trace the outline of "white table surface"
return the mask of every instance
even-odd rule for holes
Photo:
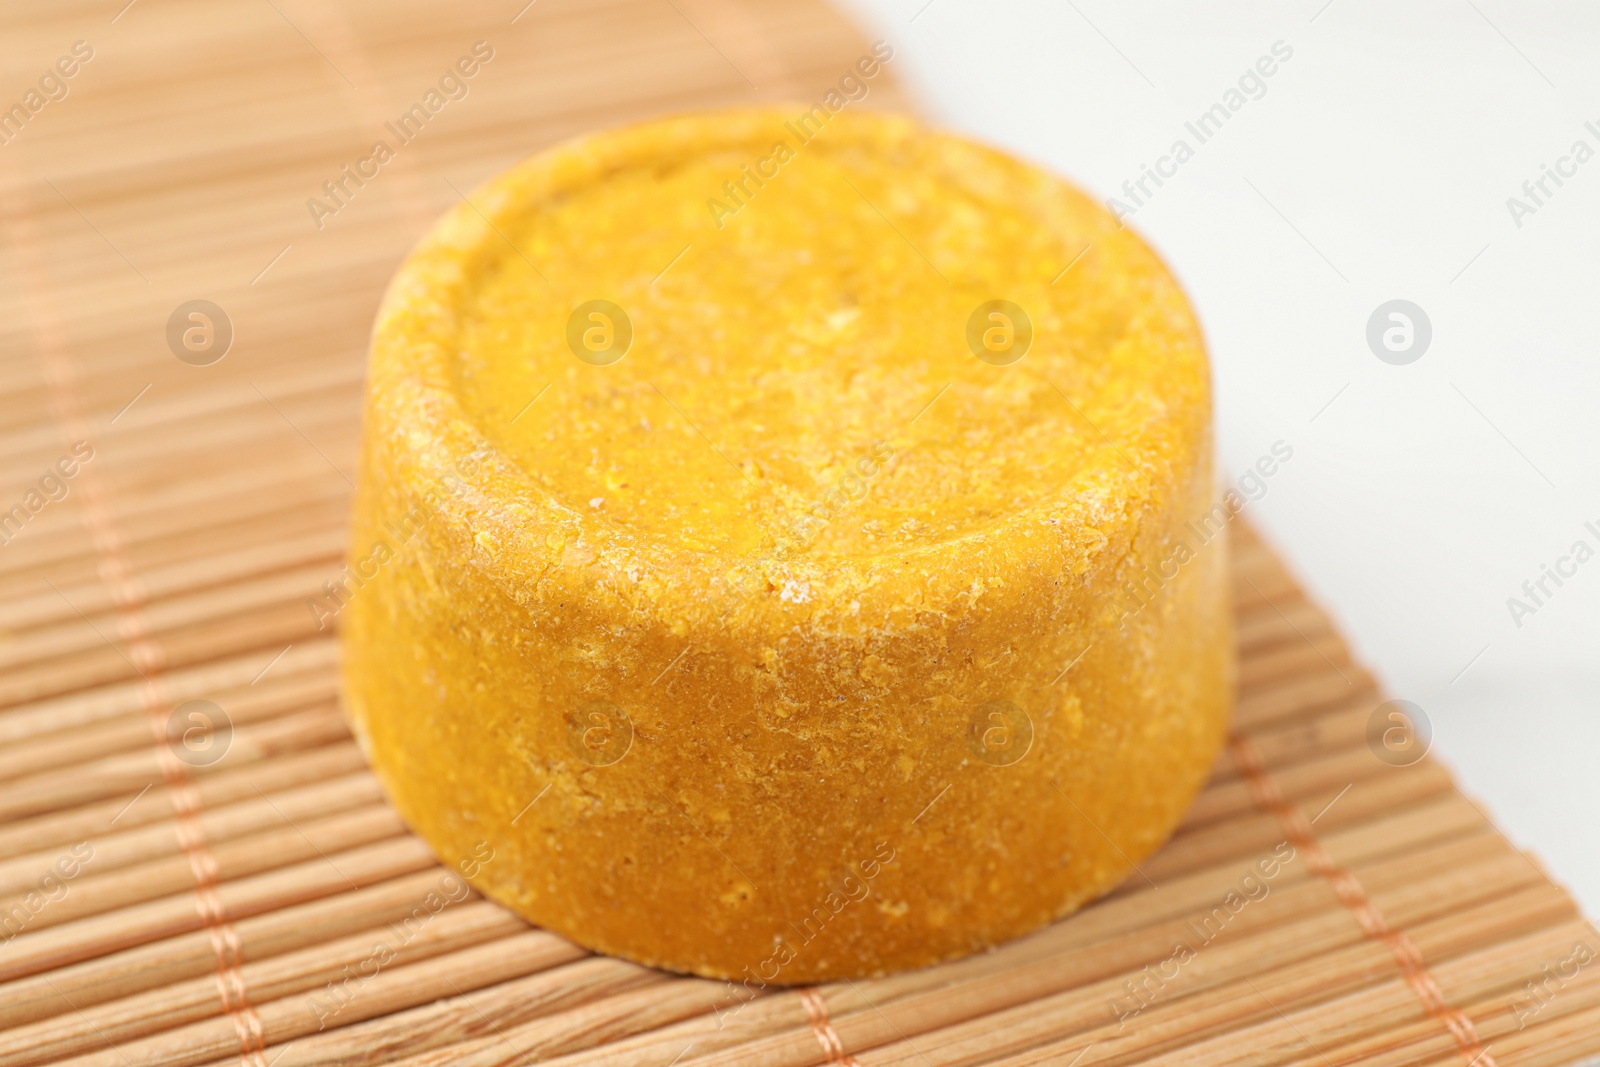
[[[1477,0],[1115,3],[1111,0],[851,0],[865,29],[896,47],[892,68],[918,92],[934,120],[1049,165],[1104,200],[1184,138],[1195,152],[1129,219],[1170,263],[1198,306],[1213,350],[1222,466],[1236,476],[1281,439],[1296,452],[1246,514],[1276,545],[1395,695],[1422,705],[1434,726],[1434,750],[1515,842],[1534,851],[1593,916],[1600,916],[1600,708],[1600,557],[1586,563],[1518,627],[1506,602],[1581,538],[1600,551],[1600,470],[1600,348],[1594,341],[1600,274],[1600,4]],[[1381,362],[1366,343],[1366,323],[1377,306],[1397,297],[1421,306],[1433,326],[1430,348],[1408,366]],[[1185,130],[1280,40],[1293,54],[1203,145]],[[1582,140],[1596,153],[1517,221],[1506,203]]]

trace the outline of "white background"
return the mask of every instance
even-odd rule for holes
[[[1214,356],[1222,464],[1236,475],[1282,438],[1296,453],[1246,515],[1276,544],[1394,695],[1421,704],[1434,725],[1435,751],[1518,844],[1532,849],[1595,917],[1600,915],[1600,775],[1600,558],[1590,561],[1518,629],[1505,602],[1581,537],[1600,547],[1583,522],[1600,523],[1600,367],[1595,336],[1600,299],[1600,156],[1588,162],[1518,228],[1505,202],[1583,138],[1600,154],[1600,69],[1600,4],[1470,0],[1120,3],[1104,0],[853,0],[863,27],[897,47],[893,66],[935,121],[1041,162],[1104,199],[1167,151],[1193,121],[1280,39],[1294,55],[1130,220],[1173,267],[1200,311]],[[1395,367],[1377,359],[1365,342],[1366,321],[1379,304],[1398,297],[1418,303],[1432,320],[1433,342],[1419,362]]]

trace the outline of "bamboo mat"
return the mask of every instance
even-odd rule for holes
[[[554,139],[650,114],[764,99],[817,100],[868,45],[818,0],[542,0],[499,3],[99,0],[8,8],[0,22],[0,106],[28,109],[0,141],[0,509],[23,508],[0,551],[0,1064],[107,1064],[827,1064],[1565,1064],[1600,1049],[1600,936],[1532,860],[1513,849],[1431,760],[1383,759],[1369,729],[1382,696],[1331,625],[1241,521],[1234,526],[1242,685],[1233,743],[1173,841],[1116,893],[1077,916],[984,956],[912,974],[741,998],[727,986],[592,956],[474,896],[398,821],[365,768],[335,702],[336,644],[308,608],[342,555],[366,334],[380,290],[405,250],[460,193]],[[317,220],[307,206],[481,40],[493,54],[381,171]],[[233,342],[182,359],[169,350],[168,317],[194,299],[222,307]],[[867,106],[901,106],[890,67]]]

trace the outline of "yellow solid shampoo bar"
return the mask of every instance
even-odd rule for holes
[[[601,952],[757,987],[884,973],[978,951],[1067,914],[1117,885],[1167,837],[1207,774],[1224,732],[1233,676],[1228,580],[1214,513],[1208,364],[1197,323],[1177,284],[1145,245],[1076,189],[1033,166],[894,116],[810,113],[795,107],[674,118],[585,138],[534,156],[447,213],[397,273],[375,325],[349,582],[342,606],[347,704],[367,753],[404,819],[480,890],[538,924]]]

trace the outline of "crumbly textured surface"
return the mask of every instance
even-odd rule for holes
[[[797,107],[685,117],[597,135],[547,151],[498,178],[447,215],[398,272],[375,326],[345,629],[345,696],[360,738],[400,812],[451,864],[466,863],[478,888],[539,924],[598,950],[681,971],[778,985],[893,971],[973,952],[1062,916],[1113,887],[1168,836],[1217,754],[1231,697],[1232,650],[1221,537],[1199,545],[1212,490],[1209,370],[1196,320],[1170,274],[1140,241],[1067,183],[1003,154],[891,117],[838,113],[817,133]]]

